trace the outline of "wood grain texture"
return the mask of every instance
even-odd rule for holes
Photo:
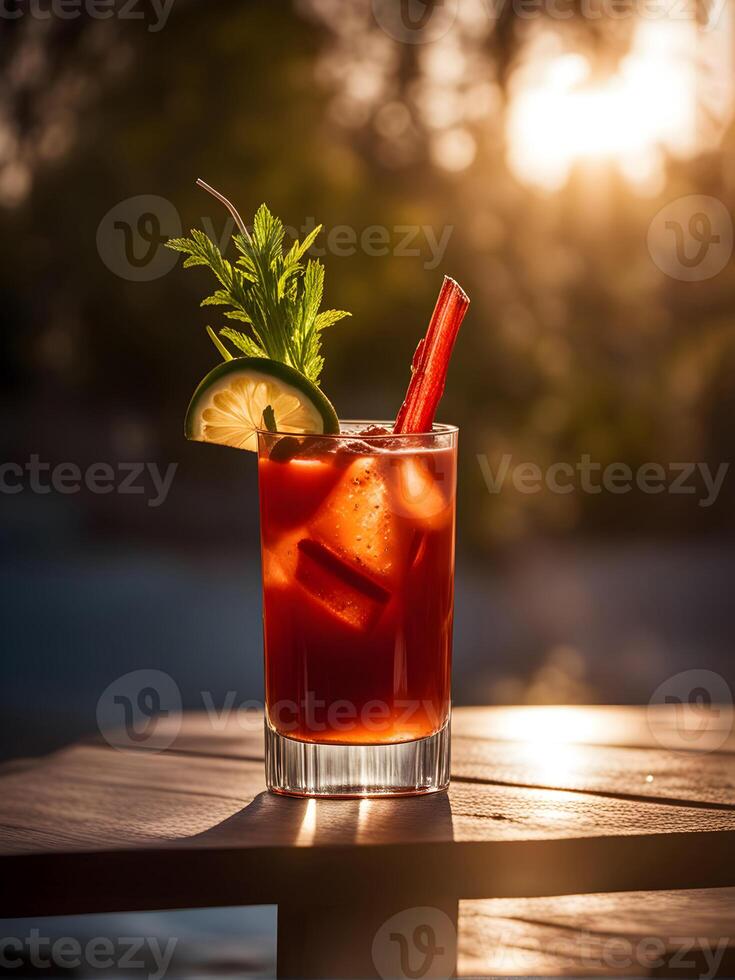
[[[459,943],[458,976],[599,976],[732,976],[735,963],[735,888],[724,889],[580,895],[544,898],[467,901],[460,903],[458,930]]]
[[[3,797],[0,807],[3,852],[55,852],[79,849],[91,850],[165,843],[191,848],[309,847],[372,844],[408,844],[418,842],[501,842],[735,830],[735,811],[726,808],[700,808],[569,792],[456,780],[448,795],[400,800],[306,801],[266,795],[261,763],[230,758],[106,749],[91,745],[79,745],[60,752],[33,769],[6,775],[2,781]]]
[[[557,788],[588,793],[610,794],[623,799],[645,798],[670,802],[701,803],[735,807],[735,755],[727,750],[727,742],[717,751],[670,749],[672,712],[629,707],[484,709],[464,708],[455,710],[453,719],[452,778],[530,787]],[[262,716],[232,714],[220,721],[202,712],[190,714],[171,746],[172,751],[256,761],[263,758]],[[603,745],[600,741],[606,731],[613,744]],[[526,739],[517,738],[524,724],[527,730]],[[625,744],[623,736],[626,731],[635,744]],[[169,726],[162,725],[161,736],[166,738]],[[698,739],[686,745],[701,744]]]
[[[332,894],[361,897],[436,893],[463,898],[507,897],[637,889],[713,887],[735,884],[735,808],[732,801],[732,757],[726,752],[704,754],[653,748],[611,747],[589,742],[548,746],[535,733],[525,742],[485,738],[494,721],[476,710],[456,711],[452,786],[448,794],[403,800],[305,801],[272,796],[263,791],[262,732],[233,720],[218,729],[203,715],[188,716],[167,751],[113,749],[97,738],[81,743],[29,765],[11,765],[0,772],[0,915],[10,915],[283,902],[313,901],[315,881]]]

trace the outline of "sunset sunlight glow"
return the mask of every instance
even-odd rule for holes
[[[597,161],[612,162],[630,182],[645,188],[660,179],[664,150],[682,156],[693,150],[696,136],[696,29],[692,23],[642,23],[637,26],[629,53],[622,59],[615,73],[599,80],[592,78],[592,64],[583,54],[560,52],[556,35],[541,35],[536,46],[514,77],[507,129],[509,166],[520,181],[553,190],[563,186],[574,164]]]

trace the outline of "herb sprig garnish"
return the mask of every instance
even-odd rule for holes
[[[304,259],[323,226],[315,227],[302,242],[297,241],[284,253],[285,225],[263,204],[257,209],[250,233],[231,203],[200,181],[202,185],[226,205],[235,218],[240,231],[232,237],[239,256],[233,264],[223,256],[218,246],[202,231],[193,228],[188,238],[171,239],[167,246],[186,255],[184,267],[209,266],[221,286],[200,305],[229,307],[224,313],[224,317],[247,324],[247,332],[225,326],[218,332],[246,356],[266,357],[291,365],[317,385],[324,362],[321,352],[321,331],[351,314],[340,310],[320,310],[324,286],[324,266],[316,259]],[[210,335],[224,359],[231,355],[209,327]]]

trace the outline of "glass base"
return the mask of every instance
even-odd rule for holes
[[[435,734],[420,740],[392,744],[356,745],[302,742],[277,734],[266,721],[265,734],[266,782],[272,792],[302,797],[333,797],[352,798],[427,794],[447,789],[450,777],[450,722]]]

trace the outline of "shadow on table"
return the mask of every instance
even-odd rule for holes
[[[439,881],[415,890],[409,896],[361,886],[366,882],[364,861],[390,863],[384,850],[361,846],[452,841],[453,833],[452,808],[447,793],[409,798],[346,800],[302,800],[263,792],[235,815],[197,836],[209,846],[228,848],[255,841],[269,847],[293,848],[288,855],[289,866],[311,847],[325,847],[340,866],[355,860],[353,877],[357,887],[347,901],[343,889],[334,885],[335,867],[323,856],[322,877],[309,892],[307,903],[297,891],[278,899],[278,976],[282,978],[353,977],[401,975],[397,956],[404,955],[416,936],[431,935],[447,966],[446,975],[452,975],[456,961],[458,906],[457,897],[445,895]]]
[[[218,847],[235,847],[245,841],[270,845],[313,846],[359,844],[387,844],[408,841],[450,841],[454,838],[451,805],[447,793],[412,797],[356,800],[300,799],[263,792],[241,810],[224,821],[193,838]]]

